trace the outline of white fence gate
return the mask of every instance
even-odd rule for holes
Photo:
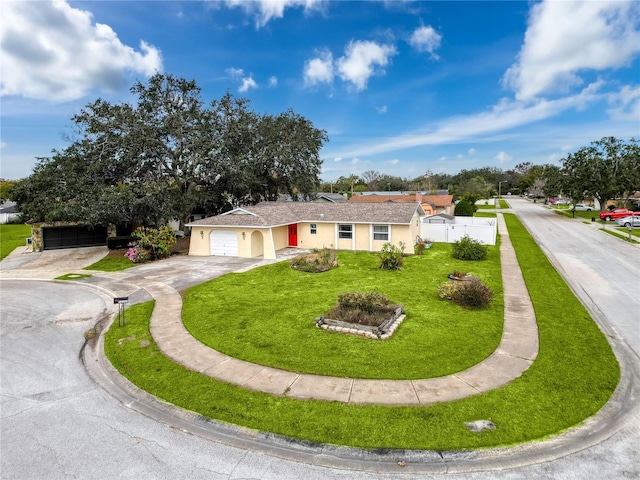
[[[457,217],[450,223],[428,223],[429,217],[424,217],[420,229],[420,236],[424,239],[430,239],[436,242],[454,243],[467,235],[471,238],[487,245],[495,245],[497,233],[497,219],[493,218]]]

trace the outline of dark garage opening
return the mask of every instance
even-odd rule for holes
[[[43,250],[80,247],[95,246],[102,246],[106,245],[107,231],[106,227],[97,226],[92,228],[84,226],[67,226],[63,227],[49,227],[43,228]]]

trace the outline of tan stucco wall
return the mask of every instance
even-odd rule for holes
[[[238,256],[244,258],[249,258],[263,255],[267,259],[275,259],[275,253],[268,229],[219,227],[193,226],[190,239],[189,255],[196,256],[210,256],[210,234],[212,230],[216,230],[235,231],[238,237]],[[262,236],[262,249],[260,249],[260,240],[259,236]],[[244,239],[241,233],[245,233]]]
[[[273,241],[275,250],[279,250],[288,247],[289,242],[288,235],[288,226],[283,226],[281,227],[276,227],[272,229],[273,235]]]
[[[192,230],[190,242],[189,255],[198,256],[210,256],[210,233],[213,229],[235,231],[238,236],[238,252],[240,257],[249,258],[263,255],[265,259],[276,259],[276,251],[289,246],[288,226],[275,227],[271,229],[208,227],[194,226]],[[337,239],[337,223],[316,223],[316,235],[310,234],[310,222],[302,222],[297,224],[298,240],[298,247],[303,249],[326,248],[349,250],[370,251],[380,251],[385,242],[381,240],[372,240],[372,224],[353,224],[354,239]],[[419,215],[415,214],[410,225],[390,225],[390,242],[398,247],[400,242],[404,242],[406,247],[405,252],[411,252],[417,235],[419,235]],[[246,238],[241,237],[244,231]]]
[[[333,249],[335,246],[335,224],[331,223],[315,223],[316,227],[316,234],[311,235],[310,230],[311,223],[302,222],[298,224],[298,246],[305,249],[324,248],[329,248]]]

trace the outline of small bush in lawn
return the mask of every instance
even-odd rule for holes
[[[401,241],[398,247],[387,241],[383,246],[379,256],[380,266],[381,269],[394,270],[399,270],[403,267],[405,244]]]
[[[439,298],[447,300],[453,300],[456,292],[458,284],[451,281],[443,283],[439,286],[438,293]]]
[[[469,280],[460,282],[449,281],[444,283],[439,286],[438,294],[440,298],[450,300],[464,307],[484,307],[488,306],[492,299],[493,293],[489,287],[483,284],[479,278],[472,276]]]
[[[482,260],[486,258],[487,254],[487,247],[476,240],[470,238],[467,234],[463,238],[453,244],[452,252],[452,256],[457,259],[466,260]]]
[[[290,262],[293,269],[310,273],[318,273],[327,271],[338,266],[338,264],[335,251],[327,248],[315,249],[311,254],[299,256],[295,258]]]

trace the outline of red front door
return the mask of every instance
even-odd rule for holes
[[[289,246],[296,246],[298,245],[297,238],[297,224],[291,224],[293,225],[289,225],[288,229],[289,233]]]

